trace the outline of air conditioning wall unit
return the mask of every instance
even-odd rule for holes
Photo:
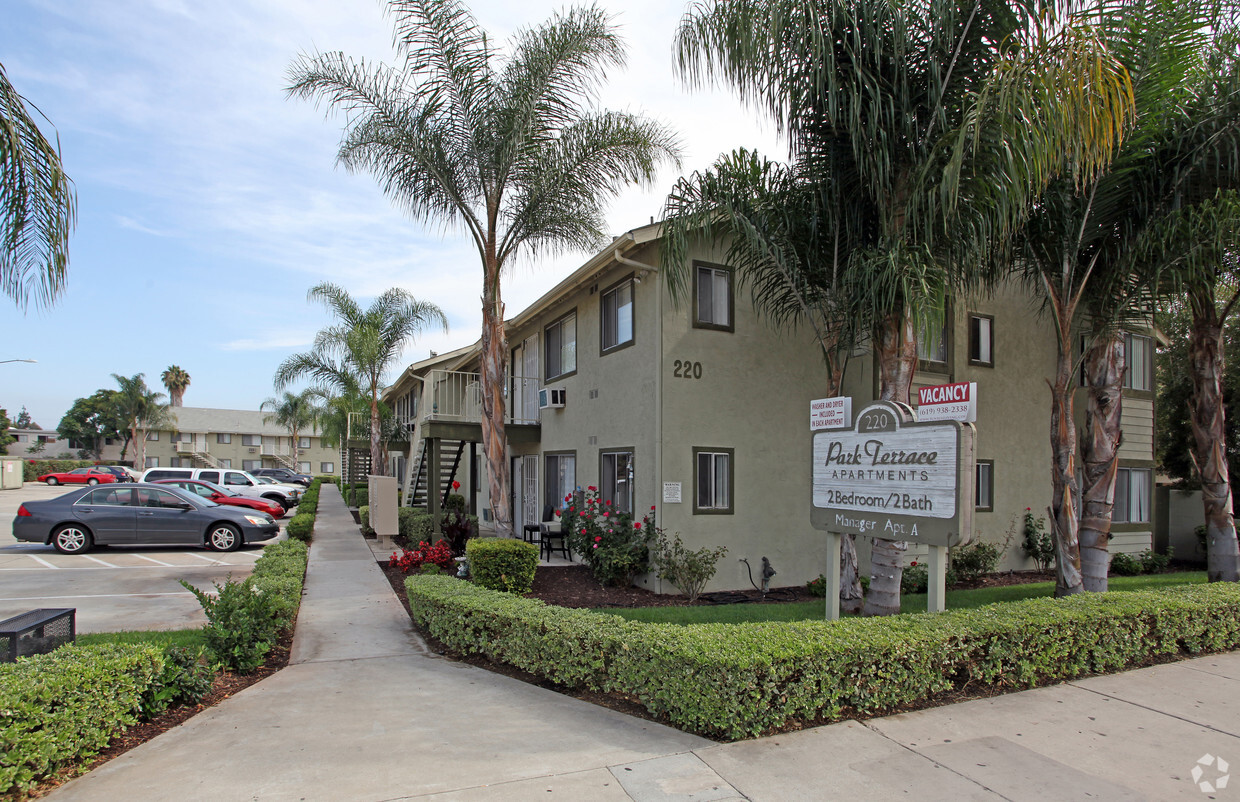
[[[564,408],[566,401],[566,388],[544,388],[539,390],[539,409],[549,409]]]

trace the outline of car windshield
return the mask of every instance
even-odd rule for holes
[[[191,491],[180,488],[173,485],[164,485],[160,484],[161,488],[178,497],[187,500],[193,505],[197,506],[214,507],[219,505],[208,498],[199,495]]]

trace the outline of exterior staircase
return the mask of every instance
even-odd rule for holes
[[[431,453],[429,441],[423,438],[410,474],[411,490],[405,494],[405,505],[413,507],[428,507],[428,493],[439,492],[441,502],[446,501],[461,464],[466,442],[462,440],[439,440],[439,466],[431,466]]]

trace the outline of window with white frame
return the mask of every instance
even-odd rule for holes
[[[311,437],[298,437],[298,449],[306,449],[311,447]]]
[[[545,380],[549,381],[576,371],[576,360],[577,326],[575,310],[547,327],[544,334],[545,352]]]
[[[972,314],[970,318],[969,345],[969,361],[971,365],[993,366],[994,362],[993,346],[994,348],[993,317],[988,315]]]
[[[721,448],[694,448],[694,469],[695,477],[694,514],[733,514],[733,464],[734,450]]]
[[[615,451],[603,451],[600,455],[600,492],[603,503],[613,510],[630,513],[634,512],[633,498],[634,478],[634,462],[632,450],[619,450]]]
[[[633,295],[634,283],[630,277],[601,295],[602,318],[601,331],[601,348],[603,353],[631,344],[634,338],[633,315]]]
[[[312,464],[309,462],[298,462],[298,471],[304,474],[309,474],[312,469]]]
[[[157,441],[160,439],[158,430],[152,430],[147,432],[145,440],[150,441]]]
[[[734,311],[733,298],[733,271],[727,267],[699,263],[695,265],[694,278],[695,308],[693,322],[694,327],[730,331],[734,331],[733,315]]]
[[[329,475],[334,473],[334,462],[320,462],[320,473]]]
[[[257,446],[261,445],[261,435],[245,434],[242,437],[242,446]]]
[[[159,457],[146,457],[145,462],[145,467],[148,468],[159,467]]]
[[[563,507],[566,498],[572,495],[576,489],[575,466],[575,453],[554,453],[546,455],[545,460],[546,469],[545,494],[545,504],[555,509],[559,509]]]
[[[984,511],[992,511],[994,506],[994,464],[992,460],[978,460],[976,464],[975,483],[975,508]]]
[[[1120,467],[1117,472],[1112,521],[1116,523],[1150,523],[1150,516],[1152,477],[1152,470],[1148,468],[1134,468]]]
[[[170,458],[170,462],[169,467],[183,467],[182,463],[184,461],[180,458],[174,457]],[[190,467],[189,465],[185,465],[184,467]]]
[[[231,468],[231,459],[219,459],[220,467],[226,469]]]
[[[217,444],[231,444],[231,433],[217,433],[216,438]]]
[[[1152,338],[1145,336],[1128,333],[1124,334],[1125,362],[1127,368],[1124,380],[1124,388],[1139,391],[1151,391],[1153,387]]]

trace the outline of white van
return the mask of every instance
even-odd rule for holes
[[[143,472],[140,482],[151,482],[163,479],[192,479],[210,482],[226,487],[246,496],[263,498],[281,503],[287,511],[299,503],[304,488],[293,485],[260,483],[252,475],[245,471],[227,468],[204,468],[152,467]]]

